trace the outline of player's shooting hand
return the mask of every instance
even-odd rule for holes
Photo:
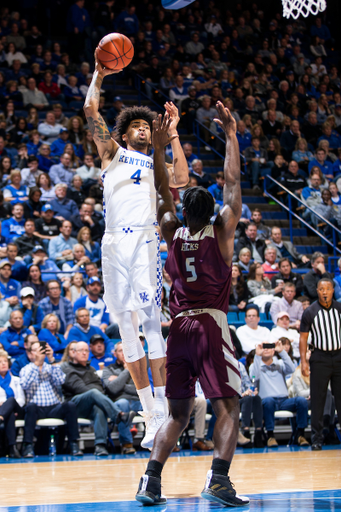
[[[170,143],[175,136],[168,137],[168,133],[171,122],[171,119],[167,112],[163,118],[161,114],[158,115],[157,119],[153,121],[152,142],[154,149],[162,149]]]
[[[95,59],[95,71],[97,71],[99,75],[103,77],[103,78],[108,75],[120,73],[123,70],[115,70],[107,68],[104,67],[99,61],[97,56],[98,48],[96,48],[95,51],[94,55]]]
[[[223,129],[227,136],[228,135],[236,134],[237,128],[236,122],[228,108],[224,106],[222,102],[218,101],[216,105],[216,108],[218,112],[219,116],[219,118],[214,118],[213,120]]]
[[[180,120],[180,119],[177,106],[172,102],[166,102],[164,106],[171,120],[171,123],[169,129],[169,136],[170,136],[177,133],[177,126]]]

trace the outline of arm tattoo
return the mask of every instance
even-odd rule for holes
[[[93,136],[95,141],[104,142],[110,141],[111,137],[107,126],[103,118],[99,113],[98,115],[98,119],[94,119],[94,118],[89,116],[87,119],[88,121],[89,128]]]
[[[103,80],[103,78],[99,76],[98,75],[94,83],[93,80],[88,90],[87,96],[87,100],[93,99],[99,102],[100,96],[100,91]]]

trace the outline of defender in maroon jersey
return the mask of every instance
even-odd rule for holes
[[[161,472],[179,437],[187,425],[194,405],[195,383],[198,378],[206,397],[210,399],[217,418],[213,438],[215,448],[211,468],[208,472],[202,497],[225,505],[244,506],[249,503],[248,498],[237,495],[228,476],[229,469],[237,442],[239,422],[239,404],[240,376],[228,327],[227,319],[235,229],[241,214],[240,162],[238,142],[236,136],[236,123],[228,109],[219,101],[216,106],[220,117],[215,120],[225,132],[226,138],[224,205],[213,226],[209,223],[214,211],[214,201],[212,195],[202,187],[194,187],[186,190],[183,199],[183,213],[187,227],[183,229],[173,211],[171,198],[159,206],[158,215],[162,233],[168,247],[168,256],[165,267],[173,282],[170,297],[170,308],[173,319],[167,345],[167,380],[166,389],[171,415],[158,431],[145,475],[141,478],[136,500],[149,505],[166,503],[166,498],[161,495]],[[164,147],[168,141],[165,125],[160,119],[153,129],[154,166],[164,166]],[[166,172],[163,187],[169,189]],[[168,197],[163,188],[162,197]]]

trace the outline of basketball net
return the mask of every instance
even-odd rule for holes
[[[307,17],[310,14],[316,15],[326,9],[326,0],[282,0],[283,8],[283,17],[288,18],[292,17],[296,20],[301,14],[303,17]]]

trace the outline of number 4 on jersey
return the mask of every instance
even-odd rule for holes
[[[140,185],[141,177],[141,170],[137,170],[130,178],[130,179],[134,180],[134,184]]]

